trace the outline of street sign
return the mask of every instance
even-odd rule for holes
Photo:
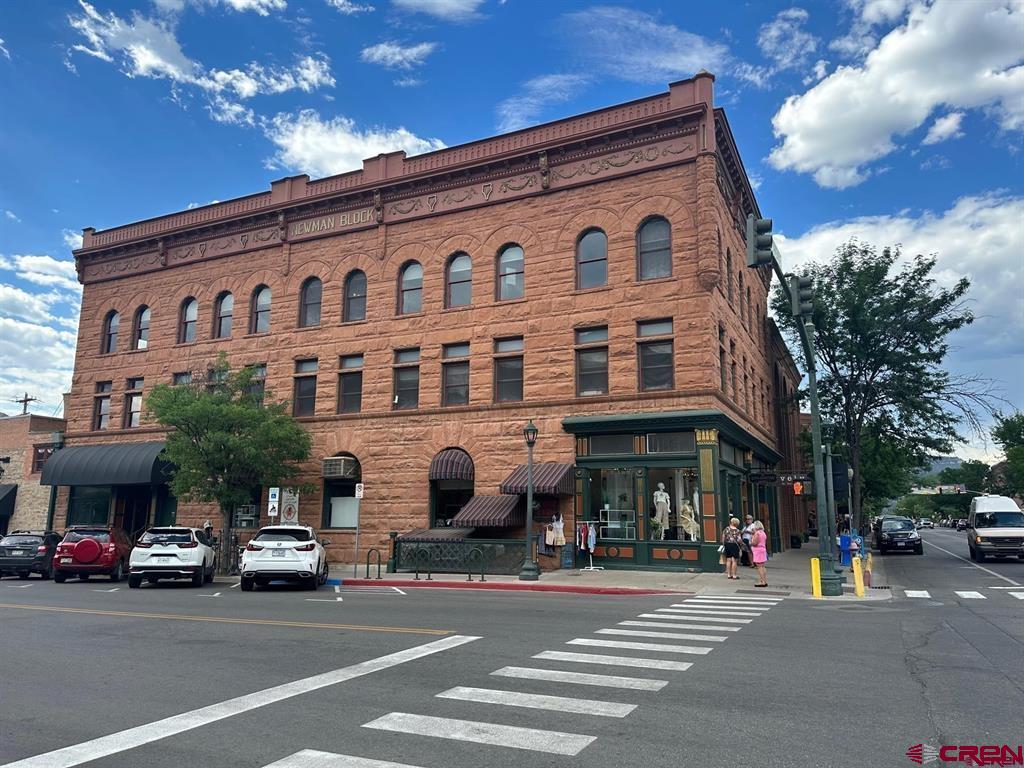
[[[268,489],[268,504],[267,511],[268,517],[273,518],[278,516],[279,512],[280,488],[276,487],[272,487]]]
[[[813,479],[811,475],[807,473],[787,473],[785,474],[779,474],[778,478],[778,482],[782,484],[791,484],[796,482],[807,483]]]
[[[298,510],[299,512],[299,495],[296,489],[287,488],[283,490],[281,502],[281,520],[282,524],[297,524],[299,521]]]
[[[355,486],[355,498],[360,499],[364,497],[364,483],[357,483]]]
[[[276,504],[270,504],[268,507],[268,517],[276,517],[278,514],[278,508]]]
[[[778,482],[778,475],[774,472],[761,472],[759,473],[751,473],[748,477],[749,482],[757,484],[774,484]]]

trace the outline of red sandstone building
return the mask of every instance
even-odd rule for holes
[[[629,568],[718,568],[717,542],[727,517],[749,511],[764,520],[777,551],[799,523],[773,487],[748,483],[750,472],[793,465],[797,371],[765,310],[770,273],[745,268],[744,222],[749,213],[760,215],[724,112],[713,104],[713,76],[703,73],[659,95],[497,137],[414,157],[397,151],[364,161],[363,169],[317,181],[301,175],[274,182],[268,192],[102,231],[87,229],[75,259],[84,288],[75,372],[69,401],[67,447],[53,458],[43,482],[60,487],[56,523],[111,520],[131,530],[156,522],[217,520],[215,508],[177,504],[160,480],[160,429],[147,421],[141,402],[152,385],[201,377],[222,351],[234,366],[255,365],[271,398],[285,399],[313,436],[314,452],[304,479],[319,489],[300,498],[299,520],[329,533],[334,561],[352,561],[358,525],[360,558],[371,546],[387,550],[389,531],[400,532],[400,565],[430,547],[437,567],[459,567],[475,547],[497,568],[515,569],[521,560],[525,505],[523,426],[532,419],[539,428],[536,517],[543,523],[560,510],[570,544],[577,524],[598,526],[594,563]],[[266,489],[254,489],[254,506],[238,510],[238,524],[266,524]]]

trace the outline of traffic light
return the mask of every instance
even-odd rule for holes
[[[813,312],[813,303],[814,293],[813,278],[808,276],[789,276],[789,283],[790,294],[792,305],[792,313],[794,317],[809,317]]]
[[[753,214],[748,214],[746,224],[747,266],[752,267],[766,266],[771,265],[773,257],[773,237],[772,233],[773,223],[772,219],[756,219]]]
[[[803,483],[798,481],[793,483],[793,489],[794,495],[798,496],[802,494],[803,488]]]

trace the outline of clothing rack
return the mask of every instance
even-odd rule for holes
[[[591,571],[601,571],[605,568],[601,566],[594,566],[593,563],[592,550],[587,549],[589,565],[580,569],[580,573]],[[591,525],[592,521],[576,522],[576,536],[578,539],[581,528],[585,525]]]

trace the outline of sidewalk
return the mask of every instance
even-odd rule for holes
[[[464,574],[435,574],[430,582],[422,573],[418,582],[412,573],[383,574],[383,580],[360,578],[366,572],[362,566],[358,567],[359,578],[352,578],[352,564],[333,566],[331,583],[340,583],[346,586],[396,586],[400,588],[426,587],[456,589],[487,589],[630,595],[681,593],[731,594],[736,592],[756,594],[783,594],[791,598],[812,599],[810,580],[810,559],[818,555],[818,541],[813,538],[800,549],[792,549],[773,555],[767,565],[768,589],[755,589],[756,570],[742,566],[739,570],[740,581],[728,581],[723,573],[694,573],[629,570],[610,570],[582,572],[577,569],[543,573],[538,582],[524,582],[511,575],[488,575],[482,584],[477,574],[470,583]],[[843,596],[821,599],[844,601],[888,600],[891,591],[884,587],[885,581],[880,558],[874,558],[873,588],[866,588],[864,599],[854,596],[853,576],[849,569],[843,568],[846,579]]]

